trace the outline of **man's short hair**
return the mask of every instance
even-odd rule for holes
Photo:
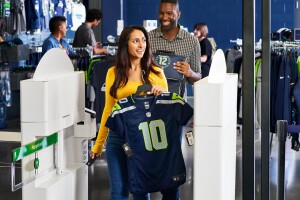
[[[59,30],[59,26],[64,22],[66,22],[66,18],[63,16],[55,16],[51,18],[49,22],[49,28],[51,33],[53,33],[58,30]]]
[[[88,22],[92,22],[96,19],[97,20],[101,20],[103,16],[101,10],[97,9],[92,9],[88,10],[86,17],[86,21]]]
[[[161,0],[161,3],[167,3],[178,4],[178,0]]]
[[[176,9],[179,10],[179,4],[178,0],[161,0],[160,4],[165,3],[170,3],[176,5]]]

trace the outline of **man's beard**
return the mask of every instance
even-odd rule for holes
[[[163,31],[167,31],[172,30],[175,26],[176,28],[176,22],[172,20],[173,21],[169,21],[169,25],[166,26],[162,25],[164,23],[159,22],[161,23],[161,28]]]

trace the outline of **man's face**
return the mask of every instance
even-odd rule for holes
[[[91,28],[93,28],[97,26],[101,21],[102,20],[99,20],[95,19],[91,26]]]
[[[66,36],[67,29],[66,26],[66,22],[62,22],[60,26],[59,25],[59,30],[63,38],[64,37]]]
[[[177,23],[179,18],[180,18],[180,12],[175,4],[169,3],[161,3],[160,5],[159,12],[159,16],[158,16],[161,26],[162,30],[171,30],[177,27]]]

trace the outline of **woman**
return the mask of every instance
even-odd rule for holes
[[[208,32],[208,28],[206,24],[204,23],[198,23],[194,25],[194,34],[198,39],[200,43],[201,51],[201,59],[200,57],[201,62],[201,66],[202,78],[203,78],[209,75],[210,68],[212,61],[212,46],[210,42],[207,38]]]
[[[127,163],[126,156],[122,148],[124,141],[117,133],[108,130],[105,126],[108,117],[115,103],[119,100],[136,92],[138,86],[144,84],[150,84],[153,86],[150,92],[156,95],[158,95],[167,90],[167,82],[162,69],[156,66],[155,65],[150,48],[149,38],[147,32],[143,27],[137,26],[130,26],[123,30],[119,39],[116,66],[110,68],[107,73],[106,78],[106,98],[105,107],[102,116],[99,132],[94,146],[90,154],[91,157],[100,156],[106,139],[107,137],[106,149],[106,153],[110,179],[110,199],[115,200],[128,199],[129,193],[127,173]],[[143,195],[138,195],[134,194],[134,200],[149,199],[149,194]]]

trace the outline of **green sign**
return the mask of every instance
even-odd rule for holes
[[[13,150],[12,153],[13,162],[15,162],[31,154],[41,150],[54,144],[57,143],[58,139],[58,134],[57,132],[49,136],[45,137],[42,138],[26,145]]]

